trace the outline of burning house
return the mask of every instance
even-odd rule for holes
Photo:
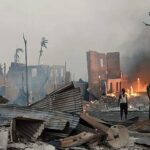
[[[107,92],[111,93],[115,93],[119,92],[122,86],[122,75],[120,67],[120,56],[119,52],[103,53],[99,53],[95,51],[88,51],[87,54],[87,60],[88,74],[89,88],[94,91],[96,96],[103,94],[105,95]]]

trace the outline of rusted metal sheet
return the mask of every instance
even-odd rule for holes
[[[71,82],[67,84],[66,84],[63,86],[57,89],[50,93],[52,95],[58,94],[64,92],[75,88],[74,84],[75,83]]]
[[[52,118],[47,121],[45,127],[49,129],[60,130],[64,130],[64,129],[69,123],[69,121],[65,119],[55,116],[52,117]]]
[[[68,121],[69,123],[69,128],[74,129],[78,124],[79,120],[79,116],[74,114],[75,115],[63,112],[55,111],[51,112],[38,110],[31,108],[26,107],[8,106],[0,106],[0,114],[2,118],[8,119],[7,122],[9,121],[10,122],[12,118],[21,117],[27,118],[38,119],[45,120],[47,122],[46,127],[50,129],[53,129],[60,130],[64,129]]]
[[[11,131],[12,135],[12,140],[13,142],[30,141],[36,141],[37,139],[41,134],[44,129],[44,121],[42,120],[33,119],[29,118],[14,118],[12,122],[12,128],[11,126],[12,132]]]
[[[72,82],[70,84],[58,89],[54,91],[48,95],[43,99],[37,102],[30,105],[31,108],[37,108],[42,110],[51,111],[60,111],[72,113],[75,112],[73,113],[81,112],[82,110],[82,100],[83,100],[81,96],[80,90],[79,88],[75,88]]]
[[[53,116],[57,116],[62,118],[68,121],[69,123],[69,128],[74,129],[75,129],[79,122],[80,117],[79,116],[79,115],[67,113],[58,111],[54,111],[53,114]]]
[[[35,108],[46,111],[52,111],[52,99],[48,94],[45,98],[39,101],[34,103],[29,106],[31,108]]]
[[[57,110],[67,112],[71,112],[69,113],[76,112],[81,112],[82,110],[82,99],[80,93],[80,89],[78,88],[76,89],[70,90],[66,92],[56,95],[52,101],[53,110]]]
[[[50,93],[51,94],[46,95],[45,99],[44,97],[43,99],[31,104],[30,107],[39,108],[45,108],[46,110],[45,106],[49,106],[49,109],[47,110],[52,110],[52,104],[51,103],[52,99],[50,98],[54,97],[54,95],[64,92],[69,90],[74,89],[74,85],[73,82],[72,82],[68,83],[68,84],[61,87],[57,89]]]
[[[141,132],[150,133],[150,120],[146,120],[142,121],[139,121],[135,123],[128,127],[129,130]]]

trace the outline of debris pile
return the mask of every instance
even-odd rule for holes
[[[8,101],[5,97],[1,96],[0,97],[0,104],[4,104],[8,103],[9,99]]]
[[[83,106],[84,111],[88,112],[97,111],[109,111],[109,109],[117,106],[118,104],[117,98],[116,97],[108,96],[101,96],[99,100],[89,101],[91,102],[84,101]]]
[[[54,91],[48,95],[43,99],[39,101],[34,103],[27,107],[23,107],[11,105],[0,105],[0,149],[5,149],[26,150],[43,150],[66,149],[78,149],[82,150],[91,149],[106,149],[128,147],[131,131],[127,132],[129,130],[141,127],[138,122],[136,126],[125,127],[126,124],[116,123],[116,125],[111,122],[105,121],[101,119],[94,117],[83,111],[83,101],[80,93],[80,89],[74,87],[72,82],[67,85]],[[149,122],[145,124],[149,126]]]
[[[145,120],[143,121],[137,121],[137,122],[133,124],[128,127],[129,131],[129,134],[133,137],[135,137],[135,143],[140,145],[144,145],[145,146],[150,147],[150,120]]]

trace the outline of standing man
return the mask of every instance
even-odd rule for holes
[[[124,88],[123,87],[119,96],[118,105],[120,105],[120,116],[122,121],[123,113],[124,111],[125,116],[125,120],[127,120],[128,108],[128,100],[126,92]]]
[[[147,93],[149,100],[149,121],[150,119],[150,83],[147,87]]]

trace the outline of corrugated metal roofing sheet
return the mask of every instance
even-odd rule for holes
[[[44,129],[44,121],[39,120],[35,119],[23,118],[14,118],[12,124],[12,133],[13,141],[16,142],[25,141],[23,140],[32,141],[36,141],[36,140],[41,134]]]
[[[64,85],[65,86],[60,87],[49,94],[52,95],[57,94],[70,90],[75,88],[74,83],[72,82],[69,83]]]
[[[70,84],[58,89],[51,93],[43,99],[29,106],[32,108],[37,108],[49,111],[53,110],[56,111],[60,111],[72,113],[73,111],[74,113],[81,112],[82,110],[82,100],[83,100],[81,96],[80,89],[81,88],[75,88],[73,84],[73,82],[70,83]]]
[[[76,89],[70,90],[62,93],[60,94],[55,95],[53,100],[52,101],[53,110],[57,110],[67,112],[81,112],[82,110],[82,99],[80,93],[80,89],[78,88]]]
[[[69,122],[69,128],[73,129],[76,128],[77,125],[79,121],[79,116],[74,114],[72,114],[56,111],[52,111],[52,112],[36,110],[37,109],[25,107],[9,106],[4,105],[3,107],[1,104],[0,109],[0,116],[4,118],[8,118],[10,120],[17,117],[22,117],[27,118],[38,119],[47,121],[46,127],[50,129],[53,129],[60,130],[64,129],[67,123]],[[1,122],[2,124],[2,121]]]

